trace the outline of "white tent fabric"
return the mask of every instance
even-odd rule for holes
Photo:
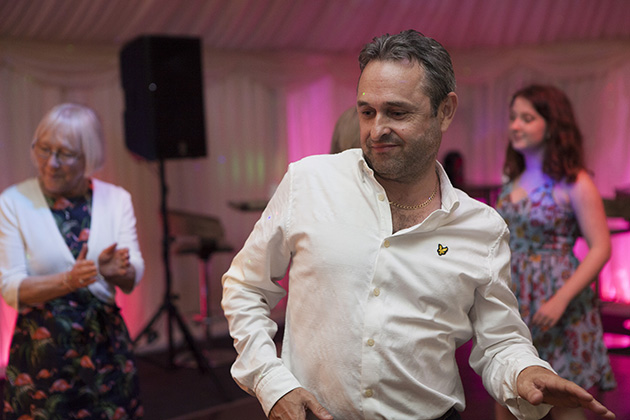
[[[300,51],[334,53],[354,53],[373,36],[409,28],[415,28],[437,39],[449,49],[463,49],[490,48],[628,38],[630,13],[626,0],[334,0],[193,0],[178,1],[158,0],[49,0],[45,2],[38,0],[5,0],[0,3],[0,35],[15,39],[26,39],[35,41],[110,44],[121,44],[141,33],[186,34],[202,37],[205,45],[214,49],[237,51]]]
[[[564,89],[571,98],[586,139],[587,161],[602,195],[612,197],[616,188],[630,186],[630,28],[630,3],[622,1],[422,1],[366,0],[332,1],[230,0],[174,2],[149,0],[135,2],[62,0],[43,2],[27,1],[0,3],[0,190],[35,173],[29,158],[29,145],[35,128],[42,115],[55,104],[66,101],[86,102],[100,113],[108,140],[106,166],[97,176],[127,188],[134,197],[140,239],[147,266],[145,278],[134,294],[118,297],[133,337],[138,333],[162,303],[164,288],[159,207],[160,193],[157,163],[136,159],[125,147],[123,123],[124,94],[120,82],[118,55],[122,44],[140,33],[202,36],[205,113],[209,155],[203,158],[166,161],[169,208],[219,217],[236,252],[244,242],[260,213],[235,211],[228,202],[268,198],[290,162],[310,154],[327,153],[336,117],[354,103],[358,74],[357,55],[361,46],[375,36],[413,27],[443,42],[452,53],[461,105],[443,142],[442,153],[455,148],[464,154],[466,181],[473,184],[498,184],[505,150],[509,94],[530,82],[553,83]],[[623,234],[613,237],[613,257],[600,278],[605,299],[630,302],[629,235]],[[177,304],[186,315],[198,311],[198,265],[194,256],[172,256],[174,290],[182,297]],[[220,278],[235,253],[216,253],[209,268],[213,311],[219,315]],[[0,375],[5,362],[15,313],[0,305]],[[162,336],[153,346],[165,344]]]

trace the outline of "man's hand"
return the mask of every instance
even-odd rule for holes
[[[333,418],[311,393],[302,388],[296,388],[283,396],[280,400],[278,400],[271,410],[269,416],[269,420],[305,420],[307,411],[311,411],[319,420],[332,420]]]
[[[519,396],[534,405],[545,403],[560,407],[574,408],[581,407],[601,416],[606,419],[615,419],[616,415],[600,403],[588,392],[573,382],[564,379],[549,370],[539,366],[530,366],[522,371],[517,378],[517,387]]]

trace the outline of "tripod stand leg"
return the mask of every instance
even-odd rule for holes
[[[169,315],[173,317],[176,320],[179,327],[184,336],[187,345],[190,350],[193,354],[197,363],[199,369],[202,373],[206,373],[210,370],[208,362],[199,350],[196,345],[193,338],[180,314],[178,313],[176,307],[173,305],[169,305]]]
[[[160,316],[164,311],[168,309],[168,304],[165,302],[159,309],[149,322],[141,332],[137,335],[135,339],[132,340],[132,344],[135,346],[141,338],[145,335],[150,335],[153,330],[153,324],[158,320]],[[148,338],[149,341],[153,341],[149,337]]]
[[[218,379],[209,365],[208,361],[198,348],[189,330],[182,317],[175,306],[171,304],[169,308],[169,316],[174,317],[177,322],[189,348],[193,355],[197,363],[199,370],[203,373],[209,373],[216,385],[224,400],[228,400],[230,399],[225,392]]]
[[[172,288],[170,264],[170,236],[168,222],[167,199],[167,191],[165,167],[164,159],[159,159],[159,167],[161,190],[161,202],[160,207],[162,219],[163,244],[162,251],[166,283],[165,300],[160,309],[133,343],[135,344],[143,334],[150,332],[153,324],[165,309],[167,312],[167,317],[169,360],[170,366],[174,367],[175,350],[173,340],[173,332],[172,328],[173,320],[176,321],[184,337],[189,348],[196,360],[200,372],[205,373],[210,373],[220,393],[225,400],[229,400],[225,392],[211,368],[207,360],[197,347],[191,334],[173,302],[177,297],[172,294]]]

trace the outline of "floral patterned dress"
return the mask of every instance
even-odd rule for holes
[[[510,230],[510,245],[512,253],[511,268],[513,290],[519,302],[521,316],[530,328],[534,344],[542,358],[548,361],[559,375],[576,383],[586,389],[596,385],[602,390],[614,389],[616,385],[604,342],[600,315],[597,306],[597,298],[592,288],[587,287],[571,301],[562,317],[554,327],[545,331],[531,324],[532,317],[543,303],[551,297],[574,272],[579,262],[573,252],[573,248],[580,234],[578,222],[572,209],[556,203],[552,195],[554,183],[548,182],[531,192],[530,196],[512,203],[509,195],[514,185],[509,183],[502,189],[497,204],[497,209],[506,221]]]
[[[128,331],[117,306],[105,303],[93,296],[86,287],[39,305],[29,307],[19,312],[10,349],[9,365],[7,369],[8,384],[5,388],[4,420],[137,419],[143,418],[143,408],[139,399],[137,372]],[[87,196],[55,200],[46,198],[61,232],[75,258],[88,238],[91,218],[91,191]]]

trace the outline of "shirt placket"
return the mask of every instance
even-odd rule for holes
[[[383,301],[388,291],[386,286],[383,282],[382,276],[378,276],[380,263],[384,253],[391,252],[391,234],[392,224],[389,206],[385,192],[379,185],[375,192],[375,196],[379,213],[379,236],[381,240],[380,248],[373,272],[376,274],[372,279],[368,293],[365,314],[363,336],[362,334],[361,380],[360,391],[364,415],[369,419],[370,413],[379,412],[378,408],[381,390],[379,384],[381,380],[382,364],[380,334],[384,326],[385,314]]]

